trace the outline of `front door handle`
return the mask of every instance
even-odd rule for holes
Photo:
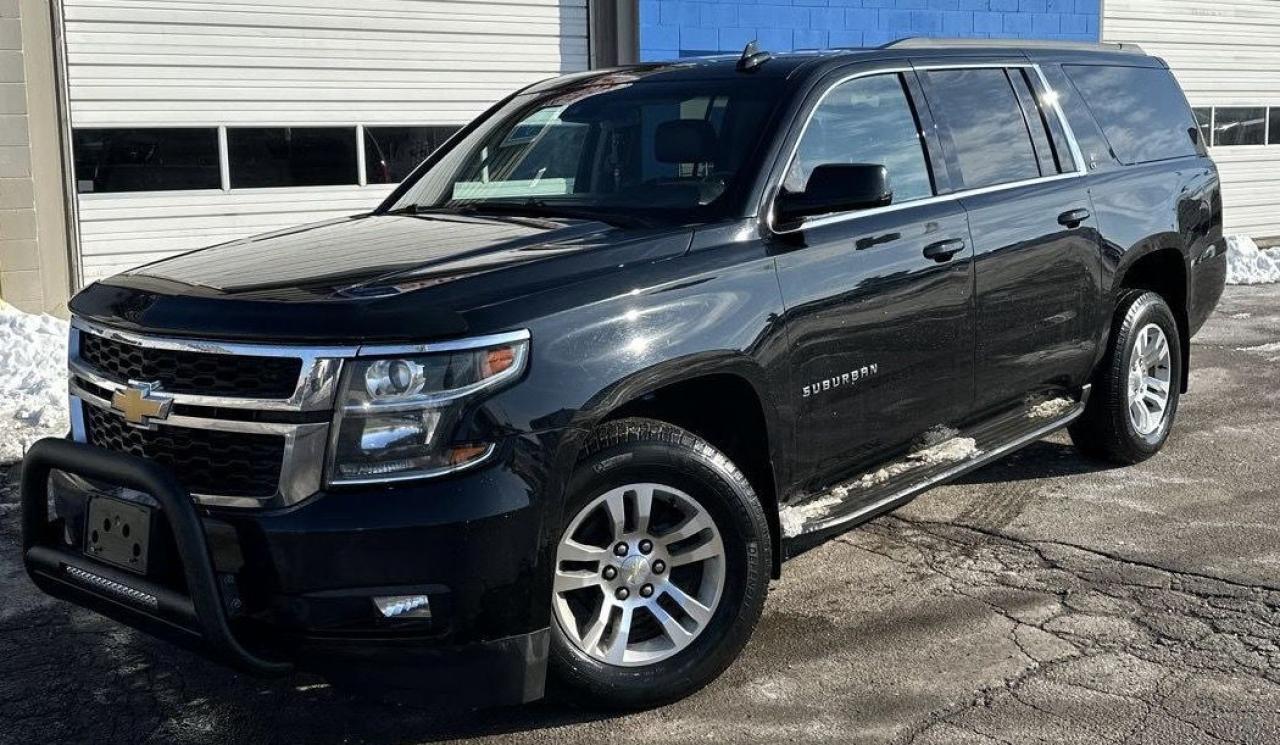
[[[964,250],[966,245],[963,239],[951,239],[929,244],[923,250],[923,255],[928,258],[940,263],[948,261],[956,254]]]
[[[1067,211],[1059,215],[1057,220],[1059,224],[1069,228],[1074,228],[1078,226],[1090,217],[1091,213],[1088,209],[1081,208]]]

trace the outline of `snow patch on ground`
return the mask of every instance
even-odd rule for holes
[[[1251,238],[1241,235],[1227,236],[1227,284],[1257,284],[1280,283],[1280,247],[1261,250]]]
[[[854,480],[835,487],[825,494],[796,505],[783,507],[779,512],[780,524],[784,536],[793,537],[802,533],[806,524],[830,516],[836,508],[845,503],[851,493],[881,485],[914,469],[950,463],[957,463],[977,457],[980,453],[975,438],[958,437],[955,429],[940,425],[928,431],[918,439],[915,449],[899,460],[867,473]]]
[[[1267,356],[1269,362],[1280,362],[1280,342],[1273,342],[1273,343],[1237,348],[1237,351],[1253,353]]]
[[[1048,419],[1063,416],[1074,406],[1076,402],[1064,397],[1028,401],[1028,407],[1027,416],[1032,419]]]
[[[63,435],[70,429],[67,413],[67,349],[68,327],[66,322],[51,316],[28,314],[0,301],[0,464],[18,461],[31,443],[42,437]]]

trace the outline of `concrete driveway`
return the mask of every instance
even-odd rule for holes
[[[851,742],[886,743],[1280,743],[1280,361],[1280,287],[1228,288],[1218,312],[1194,342],[1192,393],[1183,399],[1173,440],[1161,455],[1140,466],[1118,469],[1082,460],[1059,434],[956,484],[934,490],[894,515],[867,525],[790,563],[772,589],[764,619],[741,660],[703,693],[666,709],[606,718],[552,703],[451,717],[436,714],[431,707],[349,698],[310,678],[267,684],[242,679],[212,664],[34,592],[17,564],[17,511],[11,482],[0,500],[0,743],[78,742],[283,743],[411,743],[477,737],[512,743]]]

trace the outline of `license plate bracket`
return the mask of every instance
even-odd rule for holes
[[[86,556],[143,575],[147,574],[150,542],[155,513],[151,508],[122,500],[104,496],[95,496],[89,501],[84,534],[84,549]]]

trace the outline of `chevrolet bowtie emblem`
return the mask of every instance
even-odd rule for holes
[[[126,422],[132,426],[147,429],[154,429],[156,421],[166,419],[169,415],[173,400],[169,397],[157,394],[159,384],[136,381],[130,381],[127,387],[114,393],[111,400],[112,408],[122,414]]]

